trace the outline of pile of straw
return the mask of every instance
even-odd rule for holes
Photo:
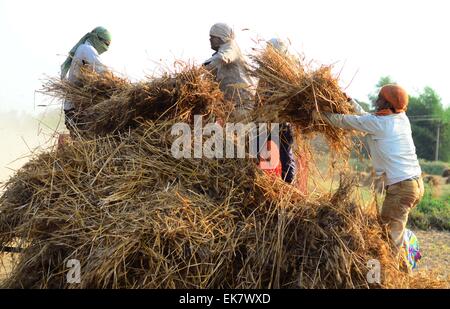
[[[0,248],[18,242],[25,248],[12,272],[1,285],[8,288],[317,288],[358,288],[421,287],[444,287],[446,282],[418,279],[398,270],[398,261],[391,252],[386,231],[379,225],[375,212],[362,208],[351,196],[356,181],[342,176],[340,187],[335,193],[306,196],[295,188],[259,170],[251,159],[175,159],[170,150],[175,137],[171,135],[172,125],[198,111],[212,114],[221,97],[217,92],[217,85],[203,78],[199,68],[177,76],[172,91],[167,91],[167,80],[163,79],[137,84],[121,81],[99,89],[97,79],[79,89],[60,83],[53,83],[52,93],[79,103],[78,108],[82,111],[104,105],[120,114],[108,114],[118,129],[88,125],[88,133],[55,150],[50,150],[33,158],[7,182],[0,200]],[[66,262],[76,258],[81,264],[81,283],[71,285],[66,279],[69,269]],[[373,259],[380,261],[382,273],[381,284],[367,282],[368,262]],[[124,106],[145,114],[145,120],[122,114]],[[100,108],[99,116],[109,112]]]
[[[110,134],[119,133],[137,127],[142,120],[163,120],[177,118],[181,121],[192,122],[194,115],[203,115],[206,119],[212,115],[225,117],[224,112],[229,107],[225,101],[220,90],[212,75],[201,67],[184,65],[179,72],[171,74],[167,73],[159,78],[150,77],[146,80],[138,83],[132,83],[124,79],[116,77],[112,74],[98,74],[88,69],[83,69],[78,85],[71,83],[66,80],[51,79],[44,85],[42,92],[59,99],[72,102],[75,107],[78,133],[87,136],[103,136]]]
[[[258,114],[267,119],[275,119],[281,122],[290,122],[295,124],[301,131],[303,135],[310,133],[322,133],[334,151],[350,150],[348,145],[352,145],[348,132],[341,129],[332,127],[321,119],[315,119],[312,115],[313,111],[346,114],[350,114],[354,111],[352,106],[338,84],[338,79],[332,75],[332,66],[322,66],[315,70],[311,69],[301,60],[291,55],[282,53],[270,46],[253,56],[255,67],[253,74],[259,81],[257,94],[260,109]]]
[[[91,140],[77,140],[57,151],[42,154],[27,164],[10,180],[0,201],[0,247],[18,238],[27,243],[21,259],[2,286],[7,287],[46,288],[335,288],[411,287],[411,278],[396,269],[398,263],[391,253],[385,232],[379,225],[375,214],[361,209],[352,198],[354,181],[344,177],[336,194],[317,197],[305,197],[294,188],[261,172],[251,161],[230,159],[214,160],[174,159],[170,153],[169,123],[146,122],[131,133]],[[381,284],[369,284],[366,279],[367,261],[377,259],[381,262],[383,273]],[[73,285],[66,282],[67,262],[77,258],[81,264],[81,283]]]

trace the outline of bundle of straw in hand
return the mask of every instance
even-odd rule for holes
[[[348,133],[341,129],[332,127],[322,120],[313,117],[313,111],[346,114],[351,114],[353,109],[339,85],[337,78],[332,75],[331,66],[322,66],[314,71],[306,64],[291,55],[281,53],[269,46],[265,50],[253,57],[255,64],[254,76],[259,79],[257,91],[258,107],[257,112],[258,116],[268,119],[275,119],[282,122],[292,122],[305,134],[310,133],[322,133],[334,150],[343,150],[348,148]]]
[[[142,120],[168,120],[176,118],[184,122],[192,122],[194,115],[201,115],[206,117],[214,115],[224,115],[228,106],[224,101],[221,91],[209,72],[202,68],[188,65],[184,65],[179,72],[167,73],[160,77],[148,77],[143,81],[136,83],[117,77],[112,74],[98,74],[90,70],[82,70],[81,79],[76,85],[65,80],[51,79],[44,85],[42,92],[53,97],[72,102],[77,112],[77,128],[80,134],[87,136],[103,136],[123,132],[131,128],[137,127]]]

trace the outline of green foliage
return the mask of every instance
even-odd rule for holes
[[[439,159],[443,161],[450,162],[450,106],[446,108],[441,117],[442,119],[441,123],[440,142],[439,155]]]
[[[433,189],[430,185],[426,185],[424,197],[423,198],[416,208],[413,209],[410,214],[408,224],[413,227],[426,230],[431,229],[445,230],[450,231],[450,196],[445,195],[441,198],[433,198],[432,193]]]
[[[450,161],[450,128],[448,119],[450,111],[445,111],[440,97],[431,87],[425,87],[423,91],[417,97],[411,96],[407,113],[408,117],[410,118],[414,142],[417,149],[417,155],[421,158],[431,160],[435,160],[437,135],[438,127],[440,127],[439,159],[443,161]]]
[[[427,174],[433,175],[437,175],[441,176],[442,175],[444,170],[448,168],[449,168],[449,164],[445,162],[439,161],[429,161],[420,159],[419,161],[422,171]]]
[[[372,166],[370,160],[366,158],[355,157],[351,157],[349,160],[350,165],[353,169],[354,170],[360,172],[371,172],[372,170]]]

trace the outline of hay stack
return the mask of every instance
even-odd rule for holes
[[[180,71],[173,74],[166,73],[161,78],[150,78],[138,83],[133,83],[110,74],[104,74],[100,75],[88,69],[83,69],[79,83],[75,85],[69,82],[58,79],[50,79],[41,91],[46,94],[62,100],[72,101],[77,113],[77,127],[81,135],[94,137],[123,132],[138,126],[140,120],[164,120],[177,118],[181,121],[188,122],[193,122],[193,115],[203,115],[206,119],[213,116],[227,117],[223,112],[230,109],[230,104],[224,102],[222,93],[210,73],[200,67],[185,65]]]
[[[434,186],[439,186],[441,182],[439,176],[431,175],[426,175],[423,179],[424,183],[426,183],[430,184]]]
[[[257,170],[252,162],[245,160],[176,160],[170,154],[170,137],[163,136],[167,122],[163,125],[148,122],[132,133],[93,140],[79,140],[57,152],[46,153],[29,162],[8,184],[1,202],[0,232],[3,246],[17,237],[29,241],[21,261],[4,283],[4,287],[55,288],[265,288],[271,287],[336,288],[409,287],[409,277],[395,269],[397,263],[390,252],[386,234],[378,224],[376,214],[364,212],[350,197],[354,182],[344,178],[339,189],[334,195],[309,198],[302,196],[296,189]],[[367,284],[367,262],[372,259],[379,259],[384,271],[382,285]],[[80,286],[66,283],[67,262],[70,258],[81,261],[82,277]]]
[[[322,133],[335,151],[349,150],[352,143],[348,133],[341,129],[330,126],[322,120],[313,119],[312,111],[348,114],[353,113],[353,108],[342,91],[336,78],[332,75],[331,66],[322,66],[318,69],[312,70],[302,61],[290,55],[280,53],[269,45],[265,50],[253,57],[255,64],[254,76],[259,79],[258,93],[261,110],[257,113],[268,119],[275,119],[281,122],[290,122],[295,124],[301,131],[303,135],[310,133]]]
[[[450,177],[450,169],[445,169],[443,172],[442,177],[447,178],[445,177]]]
[[[398,270],[398,261],[391,253],[386,233],[378,223],[375,213],[363,209],[351,198],[355,181],[344,176],[336,193],[317,196],[304,196],[295,188],[260,171],[254,161],[239,159],[175,159],[170,152],[174,137],[170,133],[172,124],[183,119],[199,106],[200,110],[212,110],[211,93],[194,87],[188,94],[190,104],[180,104],[171,117],[158,117],[144,121],[128,116],[118,115],[121,130],[115,135],[104,134],[110,129],[87,126],[95,130],[58,149],[40,154],[24,166],[5,186],[5,193],[0,198],[0,248],[20,238],[25,248],[20,261],[3,283],[2,287],[49,288],[335,288],[423,287],[423,279],[417,280]],[[141,99],[151,104],[131,100],[129,84],[121,90],[114,90],[111,96],[124,98],[124,102],[107,98],[95,102],[94,107],[109,101],[110,109],[121,111],[123,106],[133,106],[140,111],[170,102],[188,102],[176,91],[169,94],[177,97],[159,102],[154,95],[158,83],[150,83]],[[81,284],[67,283],[67,260],[78,259],[81,264]],[[382,272],[381,284],[367,283],[368,260],[380,260]],[[445,282],[428,280],[428,287],[445,286]],[[149,110],[146,115],[157,115]],[[217,84],[211,84],[215,92]]]

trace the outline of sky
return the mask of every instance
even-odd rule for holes
[[[335,73],[340,73],[341,86],[354,98],[365,101],[381,76],[389,75],[409,92],[415,94],[426,86],[431,86],[442,98],[444,105],[450,106],[450,91],[448,77],[450,70],[450,46],[449,39],[450,19],[448,15],[450,3],[444,0],[341,0],[337,1],[329,0],[228,0],[224,1],[186,0],[143,1],[136,0],[118,1],[104,0],[50,1],[0,0],[0,111],[16,110],[38,113],[45,108],[38,105],[58,104],[37,92],[46,76],[59,76],[60,66],[70,49],[85,34],[97,26],[104,25],[113,35],[110,51],[101,55],[102,62],[134,80],[172,68],[175,61],[180,60],[201,63],[212,55],[209,43],[209,29],[215,22],[226,22],[234,28],[238,42],[245,53],[250,53],[258,41],[278,37],[291,41],[291,52],[298,52],[320,64],[335,64]]]

